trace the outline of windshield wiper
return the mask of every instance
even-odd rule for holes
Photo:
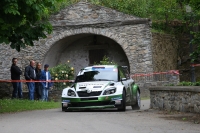
[[[97,81],[112,81],[114,80],[102,79],[94,79]]]

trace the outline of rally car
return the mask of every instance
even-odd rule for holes
[[[135,84],[133,79],[131,78],[127,67],[123,66],[111,65],[99,65],[95,66],[90,66],[85,68],[81,70],[80,71],[76,77],[74,84],[71,87],[63,89],[62,94],[62,111],[74,110],[79,109],[97,109],[112,108],[116,108],[120,111],[124,111],[126,110],[126,106],[131,106],[133,110],[134,109],[140,109],[141,104],[140,97],[140,91],[139,87]]]

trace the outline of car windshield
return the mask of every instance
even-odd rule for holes
[[[94,69],[94,67],[90,70],[85,70],[83,74],[82,72],[82,74],[77,76],[76,78],[76,82],[82,82],[97,81],[117,81],[118,79],[117,69],[115,68],[103,68],[105,67],[99,68],[95,67]]]

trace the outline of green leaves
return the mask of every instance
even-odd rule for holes
[[[6,42],[4,43],[10,43],[11,48],[15,49],[19,52],[21,48],[25,48],[27,46],[32,46],[34,45],[33,41],[39,40],[39,38],[44,38],[46,37],[46,33],[49,34],[52,32],[52,27],[48,20],[50,13],[54,12],[54,9],[60,9],[59,2],[60,4],[67,0],[1,0],[0,9],[0,43]]]
[[[117,65],[115,62],[111,61],[110,61],[109,57],[105,56],[104,56],[102,60],[101,59],[100,63],[96,63],[96,62],[93,64],[98,65]]]
[[[20,15],[20,14],[18,10],[18,4],[16,3],[7,3],[9,4],[5,5],[4,10],[5,14],[11,14],[16,15]]]
[[[81,0],[1,0],[0,9],[0,43],[4,42],[7,43],[11,42],[11,47],[17,49],[15,50],[20,51],[20,47],[33,46],[33,41],[46,37],[46,33],[52,33],[52,27],[48,21],[50,14],[57,12],[62,8],[75,3],[79,2]],[[93,4],[104,6],[118,10],[125,13],[140,17],[144,17],[151,18],[153,22],[152,27],[154,30],[161,31],[165,31],[176,34],[178,33],[187,32],[189,33],[187,24],[190,23],[191,14],[186,13],[185,8],[186,5],[190,5],[192,8],[192,15],[197,21],[200,20],[200,0],[87,0]],[[174,20],[177,20],[183,24],[181,27],[174,28],[171,24]],[[194,41],[196,45],[200,45],[199,40],[199,34],[196,34],[193,43]],[[196,56],[200,52],[196,52],[194,55]]]
[[[53,80],[73,80],[74,78],[74,68],[69,66],[68,64],[60,64],[54,67],[49,69],[50,72]],[[58,89],[62,89],[66,87],[71,85],[71,83],[67,82],[56,82],[55,84],[54,82],[54,87],[56,87]]]
[[[200,81],[198,82],[196,82],[192,83],[194,82],[190,82],[182,81],[184,82],[180,82],[177,86],[200,86]]]

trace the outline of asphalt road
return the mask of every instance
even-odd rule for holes
[[[126,112],[119,112],[115,110],[102,110],[88,111],[66,112],[62,112],[61,109],[42,110],[36,111],[30,111],[11,114],[0,114],[0,133],[200,133],[200,128],[199,124],[193,124],[193,123],[174,120],[170,120],[164,119],[162,114],[157,113],[157,111],[153,110],[149,110],[149,100],[143,100],[142,103],[142,109],[139,111],[132,110],[128,106]]]

